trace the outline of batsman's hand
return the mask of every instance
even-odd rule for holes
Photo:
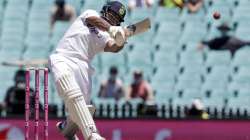
[[[126,36],[124,28],[120,26],[112,26],[108,29],[110,30],[108,31],[110,35],[115,41],[115,42],[118,46],[122,46],[126,43],[127,39],[127,36]]]

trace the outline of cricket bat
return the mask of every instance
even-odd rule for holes
[[[130,25],[125,28],[125,32],[126,36],[130,37],[138,34],[143,33],[147,31],[151,28],[151,23],[149,18],[147,18],[134,24],[132,24]]]

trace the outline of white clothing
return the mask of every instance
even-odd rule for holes
[[[108,33],[86,24],[86,18],[93,16],[100,17],[96,11],[92,10],[87,10],[76,19],[59,42],[53,54],[50,55],[49,60],[49,64],[54,77],[59,95],[63,98],[66,106],[69,112],[69,116],[68,120],[73,120],[68,122],[73,122],[79,126],[84,136],[87,140],[96,130],[94,122],[85,104],[90,104],[91,82],[91,76],[94,70],[91,66],[91,61],[96,54],[103,51],[108,41],[112,39]],[[64,82],[73,85],[64,87]],[[67,82],[67,77],[69,77]]]
[[[90,63],[94,56],[98,53],[103,51],[105,46],[108,41],[112,39],[107,32],[102,31],[94,27],[88,27],[86,23],[85,22],[86,18],[93,16],[100,17],[100,16],[96,11],[92,10],[87,10],[87,11],[80,15],[67,31],[63,37],[59,42],[55,51],[56,54],[61,54],[75,62],[80,60],[85,62],[90,66]],[[91,71],[92,71],[91,66],[86,70]]]
[[[53,54],[49,57],[50,66],[54,76],[55,81],[57,81],[59,76],[64,73],[64,71],[60,63],[65,63],[74,73],[75,78],[81,90],[85,97],[87,104],[89,99],[91,91],[91,76],[95,70],[91,66],[91,61],[96,54],[103,51],[105,46],[108,41],[112,39],[107,32],[102,31],[94,27],[91,27],[85,23],[86,18],[93,16],[100,17],[100,16],[96,11],[92,10],[87,10],[79,16],[73,23],[59,42]]]
[[[88,105],[90,103],[90,99],[91,87],[92,87],[91,82],[91,74],[87,73],[86,72],[86,67],[88,66],[84,65],[87,63],[81,63],[81,61],[75,62],[72,61],[58,54],[54,54],[50,56],[50,64],[51,70],[53,74],[55,82],[57,82],[59,78],[63,75],[69,70],[74,74],[74,77],[83,95],[84,95],[85,101]],[[64,96],[61,94],[63,93],[58,92],[58,94],[64,99]],[[57,89],[57,91],[61,91],[58,89],[61,87],[56,87]],[[58,86],[57,83],[56,85]]]

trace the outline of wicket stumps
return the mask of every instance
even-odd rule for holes
[[[31,71],[34,71],[35,73],[35,113],[35,119],[34,132],[35,140],[39,140],[39,106],[40,82],[40,74],[39,76],[40,71],[43,71],[44,77],[44,100],[44,140],[48,140],[48,68],[27,68],[26,71],[26,83],[25,102],[25,140],[30,140],[30,117],[30,85]]]

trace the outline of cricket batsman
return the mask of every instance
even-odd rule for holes
[[[65,103],[69,115],[66,120],[57,124],[57,127],[67,140],[76,140],[79,138],[75,135],[78,128],[82,133],[85,140],[105,140],[98,132],[92,116],[93,111],[89,111],[88,106],[90,104],[91,82],[91,75],[93,74],[94,70],[91,65],[91,61],[97,53],[103,52],[119,52],[123,48],[127,38],[125,34],[125,28],[121,27],[120,25],[124,20],[126,13],[125,5],[117,1],[111,1],[104,5],[99,15],[95,10],[87,10],[80,15],[72,24],[58,44],[54,52],[50,55],[49,60],[50,69],[52,71],[58,93]]]

